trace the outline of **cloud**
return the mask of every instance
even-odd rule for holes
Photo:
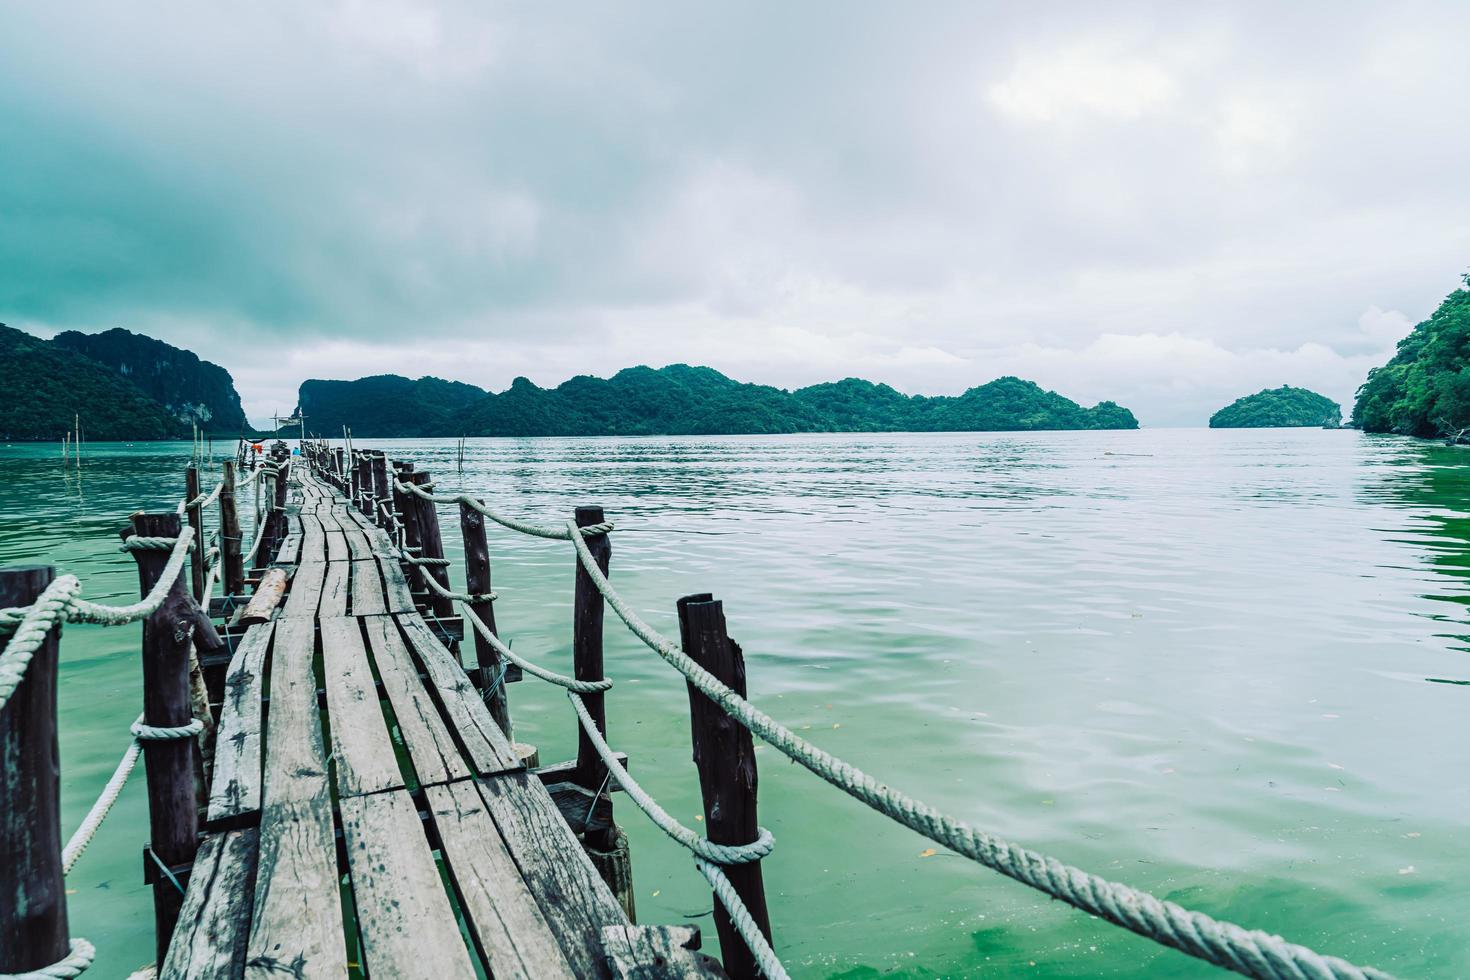
[[[1453,125],[1470,70],[1453,42],[1457,7],[1303,9],[1250,4],[1218,9],[1144,3],[1037,10],[951,3],[910,10],[837,4],[551,8],[366,0],[213,9],[175,1],[124,8],[98,1],[76,5],[7,5],[0,22],[0,321],[35,329],[128,327],[197,349],[231,368],[256,419],[287,406],[304,377],[426,371],[497,388],[523,373],[544,384],[636,363],[705,362],[744,379],[793,386],[857,373],[912,392],[955,392],[1007,372],[1025,375],[1080,399],[1116,398],[1151,424],[1201,423],[1223,401],[1271,383],[1314,384],[1341,400],[1455,284],[1470,255],[1470,209],[1459,162],[1470,155],[1470,129]]]

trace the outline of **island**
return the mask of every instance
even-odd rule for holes
[[[308,380],[300,386],[298,408],[309,432],[338,433],[344,424],[360,437],[555,436],[767,434],[812,432],[1001,431],[1136,429],[1139,423],[1129,410],[1107,400],[1089,408],[1027,380],[1005,376],[954,396],[906,395],[886,385],[854,378],[792,390],[737,381],[710,367],[673,364],[657,369],[645,366],[626,368],[607,378],[577,376],[553,388],[542,388],[522,376],[501,392],[488,392],[460,382],[382,375],[347,381]]]
[[[1209,428],[1329,427],[1334,429],[1341,424],[1342,412],[1339,404],[1327,397],[1307,389],[1283,385],[1278,388],[1268,389],[1240,398],[1215,413],[1209,420]]]
[[[1428,438],[1443,437],[1454,443],[1465,441],[1470,431],[1470,289],[1458,288],[1446,298],[1428,320],[1421,322],[1397,347],[1396,354],[1383,366],[1373,369],[1359,391],[1353,410],[1353,423],[1369,433],[1390,433]],[[1470,274],[1461,280],[1470,288]]]

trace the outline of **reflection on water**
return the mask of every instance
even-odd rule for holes
[[[471,441],[461,475],[454,441],[377,443],[433,472],[441,489],[470,489],[507,511],[551,519],[596,502],[617,522],[611,577],[651,623],[673,633],[675,598],[694,591],[715,592],[747,654],[752,698],[807,737],[945,810],[1095,871],[1336,954],[1408,975],[1470,973],[1457,929],[1470,859],[1462,851],[1467,703],[1466,679],[1467,524],[1464,450],[1337,431],[1143,430],[1137,432],[498,440]],[[779,839],[766,871],[778,946],[798,976],[1052,975],[1199,976],[1205,969],[940,852],[761,748],[761,819]],[[187,445],[94,448],[78,482],[63,480],[55,447],[9,447],[0,454],[0,560],[50,557],[87,579],[89,595],[137,588],[115,547],[116,529],[133,509],[171,505],[181,494]],[[136,634],[75,627],[64,646],[64,801],[68,822],[78,819],[113,764],[138,703]],[[610,731],[648,786],[686,823],[700,812],[683,684],[634,640],[609,628]],[[141,786],[133,787],[69,883],[76,932],[100,943],[108,976],[145,960],[151,919],[136,857],[146,826]],[[519,650],[563,669],[569,664],[572,557],[564,544],[492,532],[498,619]],[[617,812],[633,838],[639,914],[648,922],[696,922],[713,945],[709,897],[685,856],[621,800]],[[574,752],[576,731],[563,696],[528,682],[510,689],[517,734],[554,760]],[[458,517],[445,513],[446,548],[458,548]]]

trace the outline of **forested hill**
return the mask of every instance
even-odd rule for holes
[[[485,390],[472,385],[429,377],[414,380],[395,375],[377,375],[351,381],[329,380],[307,380],[299,387],[298,410],[305,418],[307,429],[329,438],[341,436],[343,425],[350,427],[354,435],[385,438],[461,434],[450,421],[455,414],[486,397]]]
[[[1029,381],[1007,376],[955,396],[907,396],[885,385],[852,379],[792,391],[736,381],[711,368],[677,364],[658,369],[634,366],[606,379],[580,375],[550,390],[519,377],[505,392],[493,393],[432,378],[372,377],[350,382],[307,381],[301,386],[301,403],[308,429],[327,435],[338,431],[345,421],[358,436],[545,436],[897,431],[1011,431],[1057,429],[1133,429],[1139,425],[1130,411],[1108,401],[1089,409]]]
[[[1407,338],[1401,341],[1393,358],[1386,365],[1372,370],[1358,393],[1352,420],[1365,431],[1429,437],[1461,434],[1470,428],[1470,289],[1460,288],[1449,295],[1427,321],[1419,323]],[[1470,288],[1470,275],[1463,280]]]
[[[1338,426],[1341,421],[1341,407],[1331,399],[1310,390],[1283,385],[1278,388],[1265,390],[1239,399],[1215,413],[1209,421],[1210,428],[1247,428],[1320,426]]]
[[[0,402],[0,437],[7,441],[61,440],[80,416],[84,437],[92,441],[160,439],[186,437],[192,430],[136,385],[99,362],[0,323],[0,391],[7,394]]]
[[[187,426],[197,423],[203,431],[233,435],[238,434],[247,426],[240,399],[229,373],[218,365],[201,359],[192,352],[146,336],[115,328],[94,335],[65,330],[50,341],[54,346],[81,354],[105,365],[129,380]]]

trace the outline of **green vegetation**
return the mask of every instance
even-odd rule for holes
[[[188,427],[197,423],[202,430],[232,436],[237,435],[247,427],[239,396],[229,373],[218,365],[202,360],[192,352],[149,337],[121,329],[111,329],[94,335],[67,330],[51,340],[53,346],[78,353],[107,366],[130,381]]]
[[[0,323],[0,391],[8,393],[0,403],[0,438],[10,441],[61,440],[80,415],[84,438],[92,441],[143,440],[186,437],[191,430],[131,382],[102,364]]]
[[[350,381],[307,380],[299,388],[299,409],[305,416],[308,430],[330,437],[340,437],[344,425],[350,427],[355,435],[382,437],[398,437],[459,434],[447,420],[456,412],[486,396],[485,391],[475,386],[428,377],[414,380],[394,375],[378,375]]]
[[[1341,407],[1329,398],[1306,389],[1283,385],[1279,388],[1269,389],[1239,399],[1215,413],[1209,421],[1210,428],[1251,428],[1313,426],[1338,426],[1341,422]]]
[[[1027,381],[1007,376],[954,397],[911,396],[857,378],[790,391],[769,386],[737,382],[710,368],[677,364],[658,369],[643,366],[626,369],[607,379],[580,375],[551,390],[518,377],[505,392],[487,394],[473,387],[426,378],[415,381],[390,375],[349,382],[307,381],[300,389],[308,428],[325,434],[339,431],[343,420],[360,436],[556,436],[676,434],[750,434],[837,431],[992,431],[1137,428],[1132,413],[1108,401],[1089,409]]]
[[[1370,372],[1356,399],[1352,421],[1366,432],[1394,433],[1424,437],[1448,436],[1460,441],[1470,429],[1470,291],[1462,287],[1449,295],[1429,319],[1417,325],[1409,336],[1400,342],[1392,360]],[[1470,287],[1470,275],[1463,280]]]

